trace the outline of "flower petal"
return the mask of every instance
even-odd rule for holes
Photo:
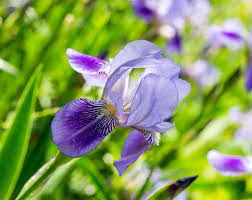
[[[92,101],[84,98],[80,98],[72,101],[59,110],[56,114],[53,120],[51,125],[52,135],[54,143],[58,146],[60,151],[65,154],[71,157],[77,157],[85,155],[95,149],[106,136],[116,127],[117,123],[117,118],[107,114],[105,105],[106,105],[104,101]]]
[[[161,54],[162,50],[160,50],[158,46],[153,43],[150,42],[145,40],[137,40],[127,44],[114,58],[112,62],[112,65],[110,74],[112,74],[115,70],[128,62],[139,58],[148,56],[149,57],[157,56]]]
[[[151,127],[147,127],[146,129],[150,131],[161,133],[162,133],[171,129],[174,128],[175,125],[169,122],[162,122],[158,124]]]
[[[128,136],[125,142],[122,150],[121,157],[120,159],[115,161],[114,164],[118,171],[120,176],[121,176],[126,169],[132,164],[145,152],[150,148],[152,144],[148,143],[143,134],[136,130],[133,130]],[[152,135],[151,137],[155,136],[152,134],[151,134]]]
[[[252,162],[248,158],[241,156],[236,156],[224,154],[222,154],[215,150],[211,150],[208,154],[208,160],[212,166],[213,165],[222,175],[227,176],[237,176],[246,173],[252,173]]]
[[[105,84],[108,78],[108,72],[110,68],[110,64],[106,61],[99,58],[94,57],[86,55],[72,49],[67,49],[67,54],[68,60],[72,68],[76,71],[82,74],[84,78],[87,82],[89,84],[92,86],[96,86],[103,87]]]
[[[169,42],[167,42],[166,47],[166,53],[167,55],[171,55],[175,53],[181,53],[182,49],[182,41],[181,41],[182,39],[178,33],[177,31],[174,36],[173,36]]]
[[[160,123],[164,121],[165,119],[170,117],[172,113],[175,109],[179,100],[178,91],[174,82],[166,77],[162,77],[158,75],[154,74],[147,74],[141,81],[138,89],[133,99],[130,109],[130,113],[125,125],[126,126],[131,126],[143,128],[151,127]]]
[[[179,98],[179,102],[180,101],[186,97],[190,92],[191,88],[191,84],[186,81],[179,78],[174,78],[173,80],[175,84],[178,91]]]
[[[147,22],[150,22],[153,17],[153,11],[145,5],[145,4],[144,0],[133,0],[132,2],[133,4],[135,13],[140,17]]]
[[[252,88],[252,61],[247,68],[245,79],[245,83],[246,89],[249,93],[250,92]]]

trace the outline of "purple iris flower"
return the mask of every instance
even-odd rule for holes
[[[157,19],[159,24],[168,24],[176,28],[180,28],[183,26],[185,18],[187,15],[189,11],[189,1],[187,0],[154,0],[156,1],[150,0],[131,0],[132,3],[134,8],[135,13],[139,16],[144,20],[148,22],[152,19]]]
[[[191,0],[190,8],[189,19],[190,23],[195,26],[200,26],[206,22],[209,14],[211,10],[211,6],[208,0]]]
[[[208,30],[208,36],[209,44],[213,47],[219,48],[220,47],[224,47],[222,46],[232,49],[237,49],[241,48],[244,44],[244,40],[243,38],[246,31],[242,24],[241,23],[238,19],[227,19],[221,26],[215,25],[211,25]]]
[[[71,157],[78,157],[83,156],[94,150],[112,130],[118,126],[132,128],[134,129],[129,135],[125,142],[120,159],[114,163],[120,175],[146,151],[147,151],[154,142],[155,137],[154,132],[164,132],[174,127],[174,124],[164,120],[170,117],[180,101],[190,93],[190,84],[178,77],[181,70],[180,65],[167,58],[161,56],[161,50],[154,44],[150,42],[142,40],[138,40],[127,44],[114,58],[111,63],[104,60],[83,54],[71,49],[66,50],[69,62],[73,69],[82,74],[87,83],[93,86],[97,86],[104,87],[103,94],[101,100],[96,101],[92,101],[85,98],[76,99],[67,104],[57,112],[52,122],[51,127],[53,140],[61,152]],[[144,72],[132,88],[129,87],[129,77],[130,71],[134,68],[145,68]]]
[[[250,92],[252,88],[252,28],[251,28],[247,41],[247,43],[249,51],[248,53],[249,53],[248,57],[249,63],[246,71],[245,82],[245,87],[248,92]]]
[[[173,36],[169,42],[167,42],[166,47],[166,49],[165,50],[167,55],[171,55],[175,53],[181,53],[182,49],[182,39],[180,35],[179,35],[177,31],[174,36]]]
[[[220,70],[216,67],[211,64],[207,61],[203,60],[197,60],[189,67],[184,69],[183,72],[184,75],[193,78],[197,83],[199,85],[204,88],[205,87],[211,87],[218,82],[218,81],[220,77]]]
[[[236,176],[244,174],[252,174],[252,162],[251,158],[243,156],[238,156],[223,154],[215,150],[211,150],[208,154],[208,160],[212,166],[214,166],[222,175],[227,176]]]

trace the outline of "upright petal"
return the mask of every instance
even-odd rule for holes
[[[154,74],[147,74],[141,81],[138,89],[133,99],[130,109],[130,113],[128,118],[124,126],[132,126],[141,128],[146,129],[162,122],[167,118],[171,116],[172,112],[174,111],[177,106],[179,99],[178,91],[174,82],[168,78],[164,77]]]
[[[95,149],[106,136],[116,127],[117,123],[117,119],[106,109],[106,105],[104,101],[92,101],[84,98],[80,98],[72,101],[59,110],[56,114],[52,122],[51,127],[52,135],[54,143],[58,146],[60,151],[65,154],[71,157],[79,157],[85,155]]]
[[[215,150],[211,150],[208,154],[208,160],[212,166],[213,165],[222,175],[227,176],[236,176],[241,175],[245,173],[252,173],[252,162],[248,158],[240,156],[236,156],[224,154],[222,154]]]
[[[112,62],[112,66],[110,74],[112,74],[115,70],[123,65],[128,62],[142,57],[153,57],[157,56],[161,54],[162,50],[160,50],[158,46],[155,45],[155,44],[145,40],[137,40],[127,44],[114,58]]]
[[[104,87],[105,84],[108,78],[108,73],[110,69],[110,64],[106,61],[99,58],[97,58],[83,54],[72,49],[67,49],[67,56],[70,64],[73,69],[78,72],[82,74],[87,83],[91,85],[91,86],[95,86]]]
[[[121,176],[126,169],[132,164],[145,152],[151,147],[152,143],[149,143],[146,139],[143,134],[136,130],[133,130],[129,135],[126,140],[123,147],[120,159],[115,161],[114,164],[118,171],[120,176]],[[150,137],[154,137],[153,133],[152,135],[151,133]]]

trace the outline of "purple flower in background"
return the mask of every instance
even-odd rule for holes
[[[173,27],[176,28],[182,28],[184,25],[184,21],[189,12],[189,1],[187,0],[154,0],[156,1],[150,0],[131,0],[132,3],[134,8],[135,13],[139,16],[144,20],[148,22],[152,19],[156,19],[158,22],[158,24],[168,24]]]
[[[227,19],[221,26],[215,25],[211,25],[208,30],[208,35],[209,45],[216,48],[223,47],[223,46],[232,49],[237,49],[241,48],[244,44],[244,40],[243,38],[246,31],[245,29],[241,23],[238,19]]]
[[[250,92],[252,88],[252,27],[251,29],[247,40],[248,50],[249,48],[248,55],[249,53],[248,58],[249,63],[246,71],[245,80],[245,87],[248,92]]]
[[[252,162],[251,158],[242,156],[238,156],[223,154],[215,150],[211,150],[208,154],[208,159],[209,163],[217,169],[222,175],[227,176],[236,176],[244,174],[252,174]]]
[[[189,19],[192,25],[196,26],[200,26],[206,22],[209,14],[211,10],[211,6],[208,0],[192,0],[190,6],[190,8]]]
[[[248,143],[247,142],[252,144],[252,111],[250,110],[249,112],[245,113],[241,111],[238,107],[232,107],[229,112],[229,116],[233,123],[240,124],[241,126],[236,130],[235,135],[235,139],[238,140],[242,141],[244,144],[244,142]]]
[[[174,36],[173,36],[169,42],[167,42],[166,46],[165,51],[167,55],[171,55],[175,53],[181,53],[182,49],[182,39],[178,33],[177,31]]]
[[[134,129],[129,135],[125,142],[120,159],[114,163],[120,175],[146,151],[147,151],[154,142],[155,137],[154,132],[164,132],[175,126],[165,120],[170,117],[180,101],[190,93],[190,84],[178,77],[181,70],[180,65],[167,58],[161,57],[161,50],[154,44],[150,42],[142,40],[138,40],[128,44],[116,55],[111,63],[104,60],[83,54],[71,49],[66,50],[69,62],[73,69],[82,74],[87,83],[92,86],[104,87],[103,94],[101,100],[96,101],[92,101],[85,98],[76,99],[67,104],[56,113],[51,125],[53,141],[59,148],[61,152],[71,157],[78,157],[83,156],[94,150],[111,131],[118,126],[132,128]],[[145,68],[144,72],[134,86],[129,88],[129,77],[130,71],[134,68]]]
[[[218,82],[218,81],[220,77],[220,71],[219,69],[215,67],[207,61],[203,60],[197,60],[197,61],[193,63],[190,67],[186,68],[183,70],[183,74],[192,78],[202,87],[211,87]]]

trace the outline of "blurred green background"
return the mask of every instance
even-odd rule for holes
[[[52,143],[50,125],[56,111],[65,104],[74,99],[84,97],[94,100],[99,100],[102,90],[86,85],[81,75],[72,70],[67,60],[66,49],[71,48],[92,56],[97,56],[108,53],[107,59],[114,57],[118,51],[131,41],[139,39],[151,40],[161,48],[165,47],[165,39],[161,37],[152,37],[153,27],[145,23],[134,14],[131,4],[126,0],[32,0],[27,3],[14,7],[7,1],[1,0],[0,6],[0,145],[4,136],[11,125],[18,101],[29,79],[38,67],[42,66],[35,110],[32,115],[32,131],[28,149],[20,175],[11,198],[14,199],[27,180],[58,151],[57,146]],[[209,53],[205,58],[217,66],[222,72],[219,85],[226,88],[218,97],[216,101],[211,101],[211,89],[201,90],[191,79],[192,87],[191,93],[186,99],[180,103],[173,120],[176,124],[176,128],[161,135],[160,146],[154,146],[146,153],[120,177],[114,167],[113,162],[119,158],[123,144],[130,130],[120,129],[114,130],[96,150],[76,162],[72,162],[53,175],[54,180],[40,187],[30,199],[68,200],[73,199],[130,199],[134,196],[148,193],[153,187],[152,181],[145,182],[152,172],[160,171],[162,180],[174,180],[182,177],[199,174],[199,178],[186,190],[190,200],[229,200],[252,199],[252,176],[244,176],[233,178],[221,176],[207,161],[207,152],[212,149],[218,149],[226,153],[245,155],[250,151],[234,141],[233,136],[237,126],[231,123],[227,115],[229,109],[235,105],[245,110],[249,110],[252,106],[252,96],[246,93],[243,85],[244,81],[243,77],[235,80],[235,84],[226,84],[230,76],[240,67],[242,76],[246,67],[246,47],[238,50],[219,49]],[[211,0],[212,9],[209,18],[210,23],[220,23],[231,17],[239,18],[247,29],[252,25],[252,0]],[[200,50],[204,47],[205,39],[204,34],[195,35],[192,28],[188,26],[183,33],[183,55],[175,55],[171,57],[185,67],[199,58]],[[4,163],[8,167],[8,159]],[[206,107],[202,115],[202,109]]]

